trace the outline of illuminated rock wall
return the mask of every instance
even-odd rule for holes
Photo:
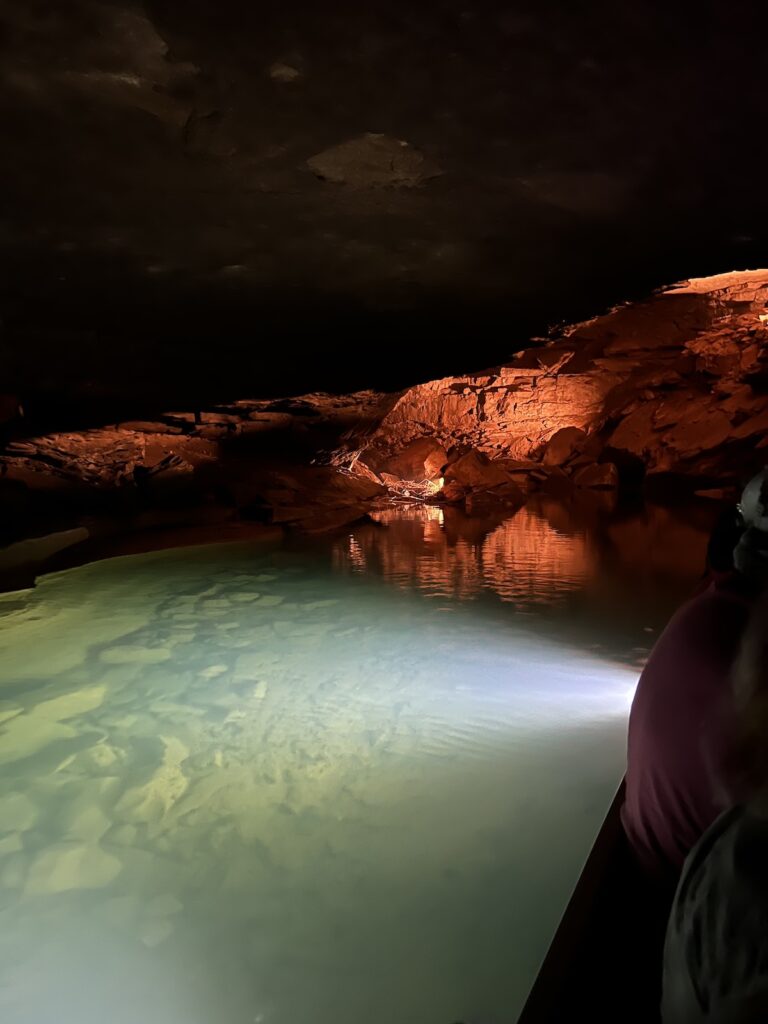
[[[768,444],[768,270],[728,274],[684,283],[658,294],[647,301],[618,308],[601,317],[566,329],[556,341],[520,352],[509,364],[481,374],[432,381],[407,390],[384,418],[362,458],[377,458],[382,451],[395,451],[419,437],[430,435],[446,446],[469,446],[492,456],[519,459],[540,459],[548,440],[560,429],[577,426],[590,435],[592,456],[620,462],[639,459],[649,472],[724,478],[761,460],[758,449]]]

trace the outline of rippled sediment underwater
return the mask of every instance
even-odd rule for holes
[[[164,1024],[441,1024],[515,1021],[623,771],[626,719],[640,661],[677,596],[690,586],[702,536],[686,527],[691,564],[652,556],[650,534],[630,523],[643,585],[631,569],[607,574],[603,538],[565,522],[553,504],[483,527],[435,509],[398,509],[342,536],[299,546],[213,545],[118,558],[44,578],[34,591],[0,596],[0,1019],[9,1024],[141,1022]]]

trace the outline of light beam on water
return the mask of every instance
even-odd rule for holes
[[[0,1013],[8,1024],[142,1022],[162,1024],[392,1024],[514,1022],[621,774],[626,716],[637,669],[560,642],[510,609],[494,616],[485,605],[388,585],[372,572],[352,577],[328,569],[328,547],[319,554],[229,544],[118,559],[47,578],[33,592],[0,598],[0,766]]]

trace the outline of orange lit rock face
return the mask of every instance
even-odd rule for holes
[[[442,496],[447,502],[456,502],[463,501],[468,511],[481,514],[495,506],[518,507],[524,503],[525,497],[523,490],[500,461],[492,461],[480,452],[470,451],[451,462],[446,468]]]
[[[548,442],[541,463],[546,466],[562,466],[577,454],[583,447],[586,437],[586,433],[578,427],[565,427],[554,433]]]
[[[603,490],[615,490],[619,485],[618,471],[615,465],[611,463],[586,465],[574,472],[573,479],[574,486],[578,488],[587,488]]]
[[[0,396],[0,531],[16,535],[36,519],[48,528],[56,519],[104,511],[127,517],[168,505],[218,503],[231,515],[272,516],[273,521],[333,525],[352,517],[383,493],[382,483],[416,481],[421,486],[390,488],[402,496],[433,499],[436,480],[446,479],[442,499],[462,504],[479,520],[517,508],[534,489],[562,497],[609,492],[645,469],[648,483],[666,482],[666,473],[706,491],[732,486],[768,460],[768,269],[693,281],[563,331],[558,340],[519,352],[508,365],[480,374],[431,381],[391,396],[367,391],[343,396],[321,393],[279,400],[240,400],[208,409],[165,413],[156,423],[135,421],[89,431],[19,439],[20,411],[14,396]],[[328,462],[286,481],[284,447],[289,442],[293,469],[301,461]]]
[[[458,441],[484,452],[522,459],[538,453],[552,434],[564,427],[590,428],[601,412],[606,396],[621,378],[613,374],[589,375],[563,375],[505,367],[491,374],[461,379],[446,378],[409,389],[383,421],[375,438],[375,444],[383,446],[407,443],[429,431],[444,444],[453,445]]]
[[[471,447],[496,459],[541,460],[546,468],[566,464],[567,475],[580,473],[583,486],[612,486],[616,471],[584,473],[584,466],[595,461],[623,463],[626,457],[642,461],[647,472],[731,479],[762,462],[755,448],[768,444],[768,270],[734,273],[688,282],[565,331],[557,341],[519,353],[509,364],[480,375],[434,380],[406,391],[383,419],[362,453],[363,461],[379,458],[427,436],[449,449]]]
[[[446,449],[431,437],[421,437],[404,447],[396,454],[385,458],[371,465],[371,468],[380,473],[390,474],[402,480],[422,481],[435,479],[441,475],[441,471],[448,458]]]
[[[327,466],[307,466],[307,450],[313,453],[331,438],[334,444],[349,426],[379,421],[390,400],[370,391],[346,396],[315,394],[289,401],[244,400],[210,410],[167,412],[155,422],[134,421],[80,432],[50,434],[11,442],[0,454],[0,539],[58,527],[57,518],[69,524],[84,515],[119,519],[125,529],[172,524],[196,524],[202,519],[239,517],[315,530],[328,529],[358,518],[384,489],[374,473],[351,476]]]

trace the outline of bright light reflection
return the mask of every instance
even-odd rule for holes
[[[259,1018],[264,1024],[388,1024],[393,1020],[471,1020],[479,1007],[510,1021],[521,1006],[622,771],[627,700],[635,672],[542,636],[511,608],[503,626],[453,598],[434,601],[387,585],[368,571],[369,553],[357,533],[340,541],[355,577],[331,574],[310,554],[274,553],[241,545],[171,551],[109,562],[48,578],[34,592],[0,601],[0,650],[5,688],[0,703],[0,882],[0,1017],[8,1024],[150,1021],[154,1024],[235,1024]],[[442,510],[436,508],[429,527],[440,531]],[[515,948],[515,972],[509,972],[509,943]]]

